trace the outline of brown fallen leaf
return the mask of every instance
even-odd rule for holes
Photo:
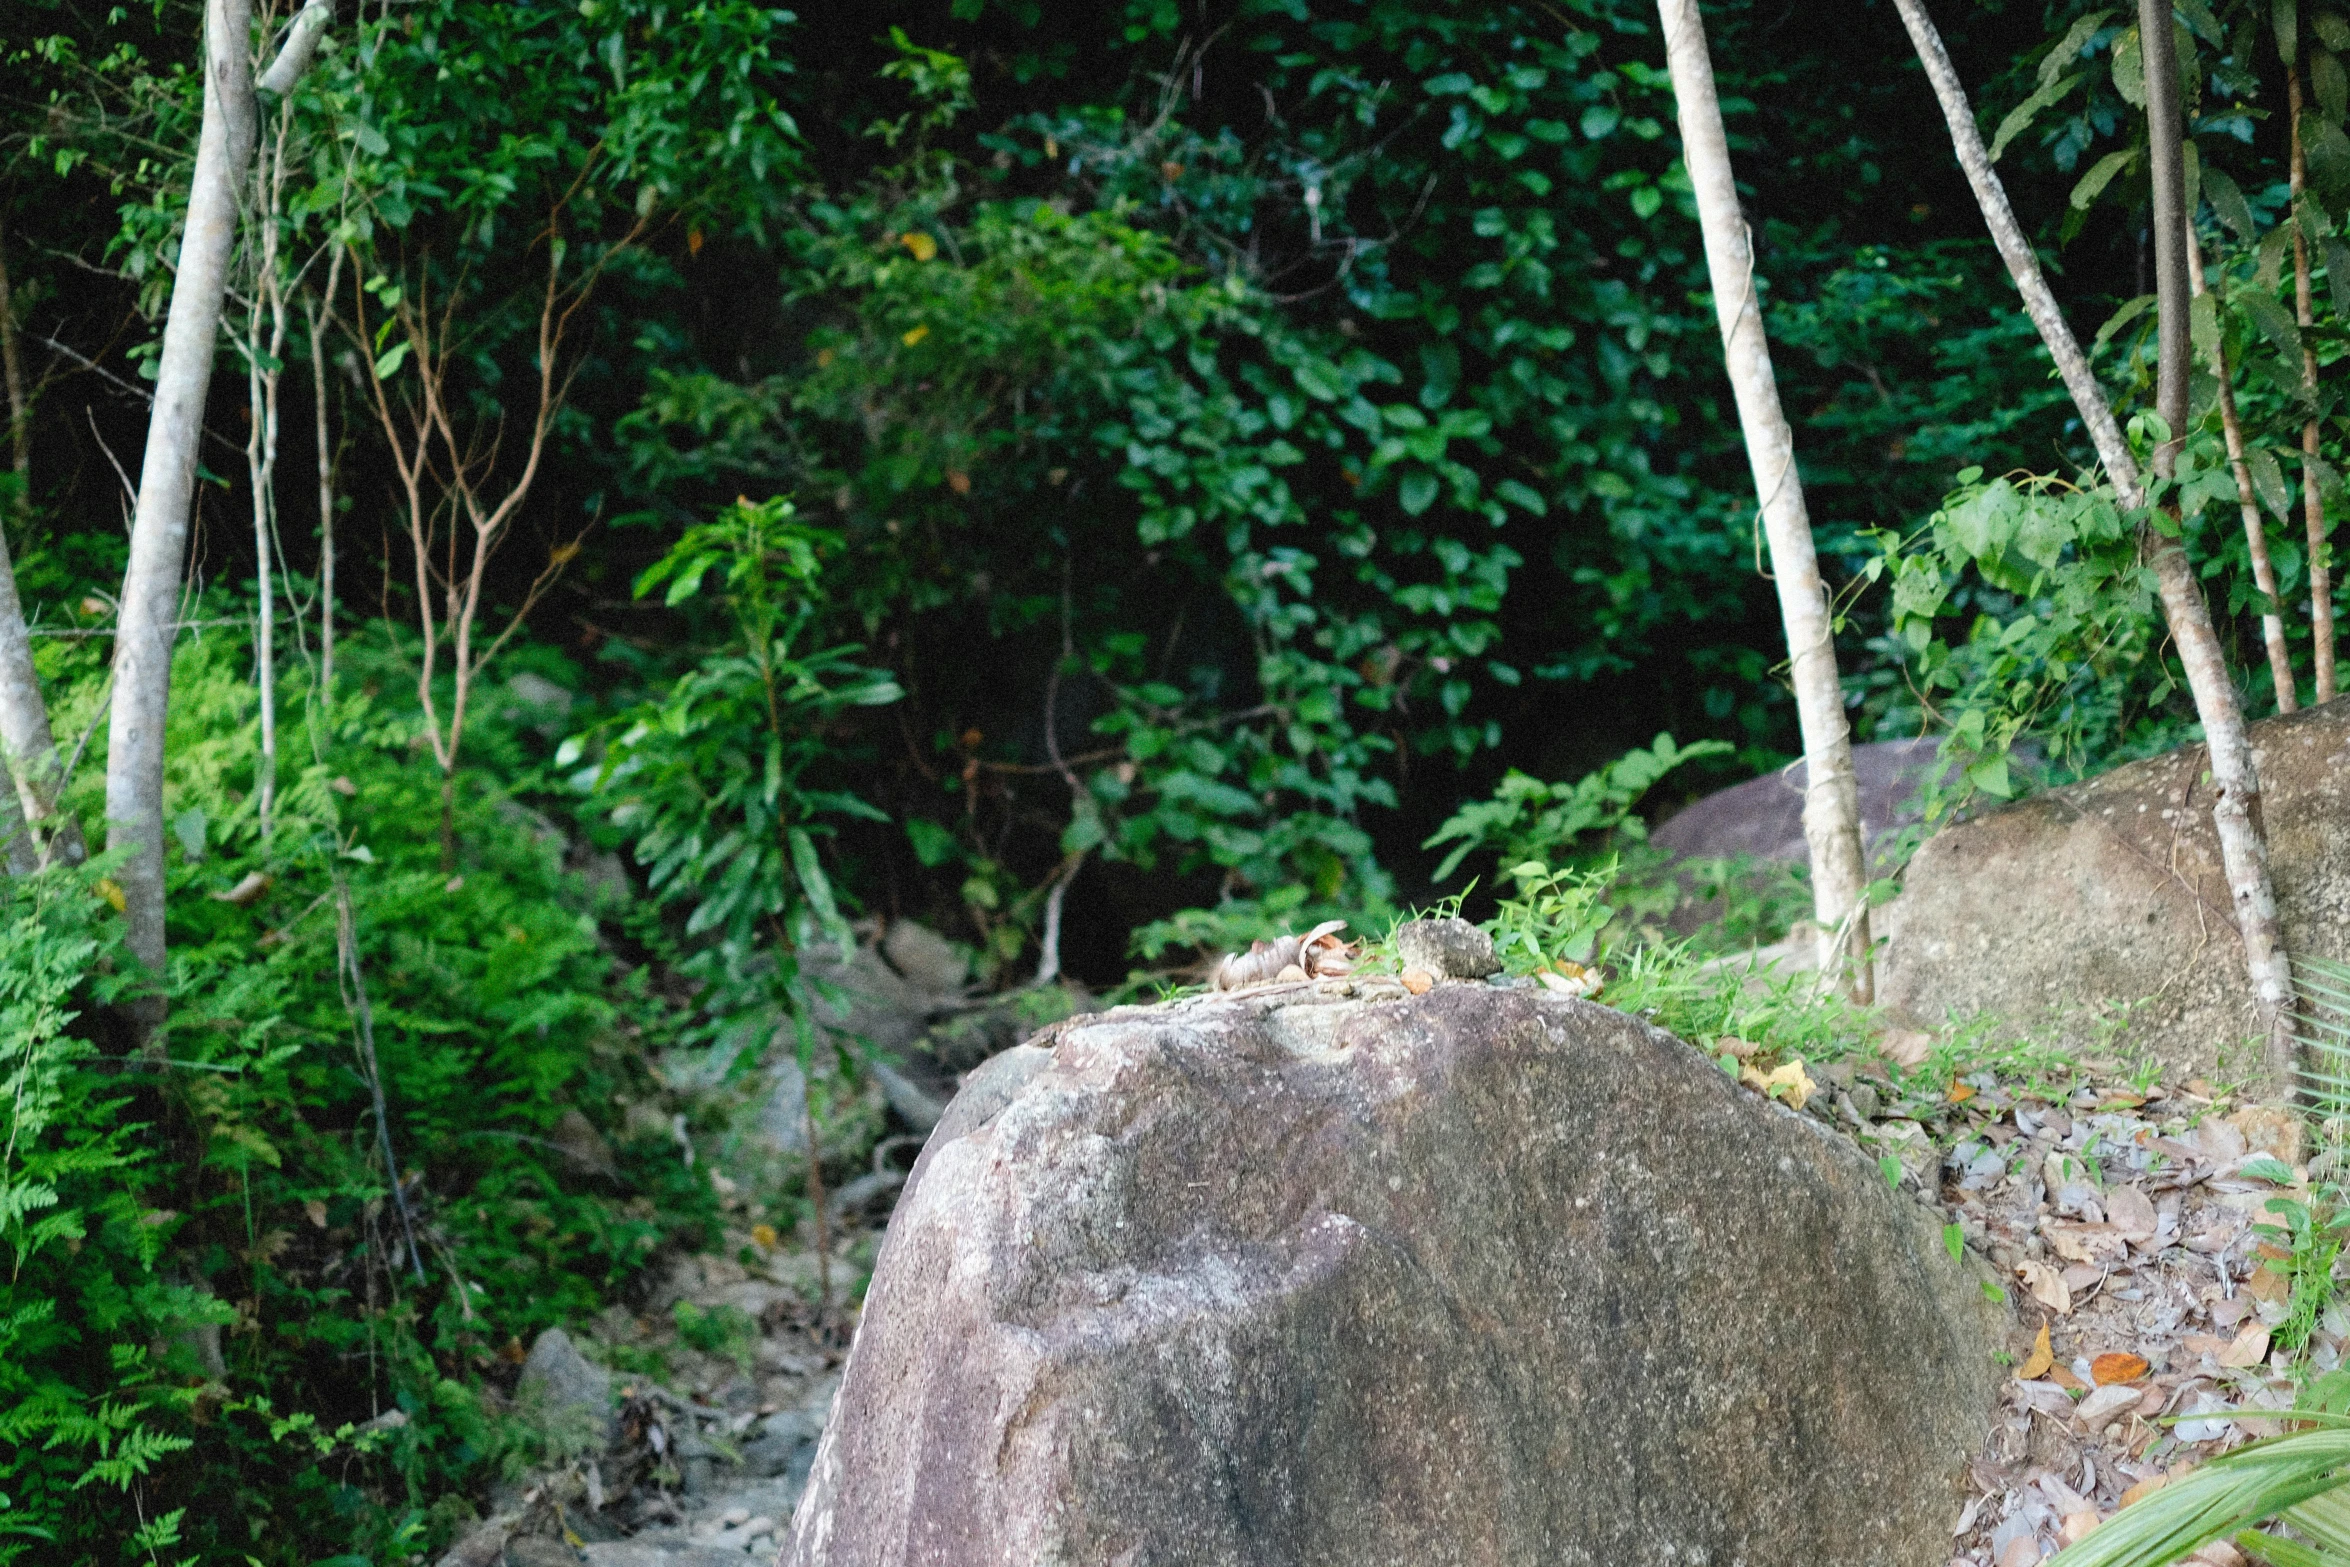
[[[2054,1364],[2050,1326],[2044,1322],[2039,1331],[2033,1350],[2018,1369],[2016,1374],[2018,1379],[2028,1381],[2037,1379],[2045,1375]]]
[[[2210,1334],[2190,1333],[2182,1336],[2181,1343],[2190,1353],[2215,1355],[2227,1348],[2230,1342],[2228,1338]]]
[[[2120,1498],[2120,1507],[2127,1508],[2170,1483],[2170,1475],[2165,1473],[2150,1476],[2137,1482],[2124,1491]]]
[[[1760,1047],[1754,1042],[1735,1036],[1724,1035],[1715,1040],[1714,1051],[1716,1055],[1727,1054],[1743,1062],[1757,1053]]]
[[[2254,1272],[2246,1286],[2246,1292],[2264,1303],[2282,1302],[2291,1295],[2291,1283],[2288,1275],[2271,1265],[2264,1264]]]
[[[2125,1237],[2111,1225],[2074,1223],[2050,1219],[2042,1221],[2041,1232],[2057,1255],[2069,1262],[2098,1263],[2119,1257],[2127,1247]]]
[[[2088,1537],[2103,1521],[2095,1509],[2085,1509],[2066,1515],[2061,1524],[2058,1537],[2061,1545],[2069,1547]]]
[[[2215,1357],[2221,1366],[2238,1369],[2247,1368],[2260,1364],[2267,1358],[2270,1344],[2270,1332],[2267,1326],[2256,1320],[2246,1324],[2231,1343]]]
[[[1963,1103],[1975,1097],[1977,1090],[1973,1085],[1960,1081],[1952,1083],[1946,1094],[1946,1102],[1953,1104]]]
[[[2086,1391],[2090,1385],[2081,1381],[2068,1367],[2056,1366],[2049,1372],[2048,1379],[2052,1384],[2064,1389],[2077,1392]]]
[[[2108,1190],[2104,1203],[2108,1223],[2122,1238],[2132,1243],[2152,1239],[2159,1226],[2159,1216],[2151,1199],[2137,1187],[2118,1184]]]
[[[1404,971],[1400,977],[1401,983],[1408,992],[1414,995],[1425,994],[1433,987],[1433,978],[1423,970],[1412,969]]]
[[[1888,1032],[1884,1037],[1881,1048],[1887,1060],[1906,1071],[1921,1065],[1932,1051],[1933,1037],[1924,1031],[1895,1029]]]
[[[2152,1371],[2149,1362],[2141,1356],[2124,1352],[2108,1352],[2097,1356],[2091,1361],[2092,1378],[2100,1386],[2135,1383],[2144,1379]]]
[[[2033,1298],[2058,1316],[2069,1315],[2072,1309],[2071,1292],[2058,1270],[2036,1259],[2025,1259],[2015,1264],[2015,1272]]]

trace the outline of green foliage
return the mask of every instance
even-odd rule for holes
[[[1892,583],[1892,634],[1911,660],[1906,696],[1916,706],[1888,713],[1888,721],[1941,727],[1956,779],[1931,792],[1928,820],[1936,820],[1978,792],[2005,800],[2020,788],[2013,771],[2015,748],[2028,738],[2040,742],[2057,765],[2077,772],[2118,751],[2161,712],[2177,685],[2158,659],[2162,625],[2151,568],[2139,564],[2138,535],[2107,487],[2085,488],[2036,474],[1985,479],[1971,468],[1925,529],[1915,536],[1874,535],[1883,553],[1869,565],[1869,577]],[[2182,458],[2182,475],[2202,473]]]
[[[1595,948],[1615,911],[1602,901],[1615,874],[1612,862],[1586,870],[1554,870],[1537,860],[1513,865],[1509,871],[1517,886],[1516,896],[1502,899],[1495,919],[1489,925],[1501,961],[1510,973],[1536,973],[1562,961],[1584,964],[1595,958]]]
[[[1561,854],[1575,853],[1579,861],[1623,842],[1645,842],[1645,828],[1632,809],[1665,776],[1688,761],[1732,752],[1727,742],[1703,741],[1682,748],[1668,734],[1659,734],[1649,749],[1636,749],[1569,784],[1549,784],[1512,769],[1487,801],[1469,803],[1445,822],[1421,847],[1459,840],[1433,874],[1442,883],[1472,851],[1497,850],[1505,863],[1558,859]],[[1579,842],[1588,835],[1601,841],[1597,852]]]
[[[358,1549],[371,1561],[409,1561],[444,1542],[450,1519],[426,1504],[528,1457],[532,1439],[480,1391],[508,1340],[593,1315],[669,1245],[693,1242],[716,1207],[707,1183],[681,1166],[667,1130],[632,1129],[622,1109],[657,1097],[644,1052],[677,1041],[687,1021],[601,947],[588,889],[562,866],[559,828],[474,772],[462,780],[459,874],[439,866],[434,777],[414,764],[419,714],[365,693],[410,686],[381,639],[347,637],[338,652],[355,685],[325,713],[298,673],[285,684],[287,753],[310,758],[285,781],[272,841],[260,842],[250,799],[254,709],[243,638],[213,633],[179,648],[167,755],[172,1021],[162,1064],[127,1062],[111,1043],[113,912],[89,883],[107,867],[0,882],[0,1035],[3,1039],[0,1204],[15,1277],[1,1287],[0,1526],[50,1531],[30,1560],[110,1562],[145,1528],[164,1555],[295,1565]],[[351,900],[350,947],[371,1003],[376,1064],[422,1255],[410,1257],[385,1172],[342,954],[338,885]],[[85,642],[44,647],[61,719],[93,708],[105,675]],[[486,699],[481,760],[528,783],[534,737]],[[555,1123],[576,1108],[612,1143],[613,1168],[588,1172],[559,1149]],[[68,801],[95,815],[97,775],[85,772]],[[259,892],[218,899],[252,877]]]
[[[817,845],[838,818],[888,819],[850,792],[823,788],[808,776],[831,758],[826,726],[845,709],[892,704],[903,694],[888,676],[855,663],[858,646],[818,644],[823,608],[819,555],[839,540],[798,520],[790,501],[739,502],[686,534],[636,585],[640,597],[663,587],[670,608],[690,603],[711,584],[727,638],[662,695],[610,721],[594,738],[604,739],[602,759],[574,776],[631,839],[657,897],[691,904],[681,970],[711,986],[709,1008],[719,1027],[761,1009],[795,1019],[804,1059],[814,1046],[795,953],[818,934],[838,942],[845,956],[853,942]],[[566,741],[557,765],[578,759],[585,742]]]

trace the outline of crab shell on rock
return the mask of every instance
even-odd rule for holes
[[[1356,949],[1335,934],[1346,926],[1345,920],[1331,920],[1318,925],[1304,935],[1284,935],[1271,941],[1257,940],[1247,952],[1226,955],[1217,962],[1211,977],[1211,988],[1222,991],[1276,982],[1296,982],[1347,975],[1352,970]]]

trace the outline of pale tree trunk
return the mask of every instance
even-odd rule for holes
[[[249,0],[208,0],[204,11],[202,120],[183,234],[161,348],[115,641],[106,790],[109,845],[128,850],[117,878],[125,899],[126,946],[159,985],[166,954],[163,830],[163,756],[173,640],[190,524],[196,461],[226,285],[237,236],[239,191],[258,133]],[[298,16],[282,53],[261,82],[275,92],[287,92],[314,54],[332,7],[315,0]],[[159,989],[133,1002],[133,1019],[152,1048],[165,1011]]]
[[[329,410],[324,345],[328,302],[334,299],[343,259],[342,246],[334,248],[322,297],[306,302],[314,412],[320,527],[319,625],[321,650],[318,691],[322,707],[331,708],[333,687],[335,615],[334,462],[330,442]]]
[[[0,522],[0,756],[9,786],[0,797],[0,854],[11,872],[25,874],[60,854],[73,863],[84,857],[79,827],[57,811],[58,760],[15,580],[4,522]],[[31,507],[30,391],[26,382],[5,255],[5,236],[0,234],[0,364],[8,398],[12,471],[18,488],[13,521],[29,519]]]
[[[1863,1001],[1873,994],[1871,941],[1866,901],[1867,876],[1850,739],[1833,644],[1831,610],[1819,570],[1787,421],[1778,397],[1755,287],[1750,233],[1740,210],[1697,0],[1659,0],[1687,170],[1694,190],[1726,360],[1760,504],[1789,652],[1807,773],[1803,822],[1810,853],[1821,972]]]
[[[2306,235],[2299,220],[2304,200],[2306,164],[2300,125],[2303,109],[2301,78],[2296,56],[2287,56],[2290,135],[2289,175],[2297,321],[2302,331],[2302,391],[2310,407],[2302,431],[2303,512],[2307,541],[2316,702],[2325,703],[2336,696],[2335,635],[2330,576],[2330,546],[2318,470],[2321,431],[2316,411],[2317,363],[2309,339],[2314,320],[2311,268]]]
[[[290,320],[283,285],[278,224],[283,204],[286,140],[291,123],[281,109],[274,141],[255,173],[254,287],[243,346],[248,370],[249,430],[246,450],[256,550],[256,678],[259,702],[260,747],[256,770],[256,815],[264,846],[272,840],[277,761],[275,642],[276,508],[275,486],[283,357]]]
[[[2223,337],[2213,345],[2212,359],[2224,436],[2239,500],[2240,515],[2256,585],[2271,605],[2261,616],[2264,643],[2280,714],[2298,711],[2297,689],[2284,630],[2276,578],[2261,512],[2245,456],[2246,446],[2232,388],[2232,372]],[[2199,247],[2190,220],[2187,236],[2187,259],[2192,290],[2199,297],[2207,291]]]
[[[2250,979],[2268,1043],[2268,1061],[2281,1089],[2290,1092],[2294,1081],[2293,984],[2270,877],[2257,774],[2242,711],[2198,585],[2178,541],[2148,530],[2145,541],[2172,634],[2205,734],[2216,794],[2213,816]],[[1958,157],[1998,248],[2125,508],[2142,509],[2147,499],[2134,458],[2047,284],[1991,166],[1962,86],[1921,0],[1895,0],[1946,117]],[[2155,21],[2144,27],[2147,82],[2164,81],[2160,96],[2171,105],[2169,263],[2177,268],[2184,245],[2173,42],[2167,5],[2140,0]],[[2183,307],[2176,326],[2163,326],[2164,344],[2187,341]],[[2159,203],[2155,228],[2159,248],[2166,230]],[[2185,304],[2183,275],[2176,282],[2180,306]]]

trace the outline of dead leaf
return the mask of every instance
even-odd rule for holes
[[[1881,1048],[1887,1060],[1907,1071],[1921,1065],[1932,1051],[1933,1037],[1922,1030],[1890,1030],[1884,1037]]]
[[[938,250],[937,240],[928,233],[914,231],[899,235],[899,240],[918,262],[926,262],[934,258]]]
[[[2138,1481],[2123,1492],[2120,1498],[2120,1507],[2127,1508],[2167,1485],[2171,1477],[2167,1473],[2154,1475]]]
[[[323,1229],[328,1226],[327,1204],[321,1199],[309,1199],[303,1205],[306,1217],[313,1226]]]
[[[2139,1188],[2127,1185],[2115,1185],[2108,1190],[2103,1204],[2108,1222],[2124,1239],[2133,1243],[2153,1238],[2159,1226],[2159,1216],[2151,1199]]]
[[[122,887],[114,879],[102,877],[94,884],[96,893],[118,914],[127,912],[127,897]]]
[[[2246,1286],[2246,1291],[2256,1299],[2265,1303],[2278,1303],[2290,1298],[2291,1282],[2286,1274],[2273,1266],[2265,1264],[2254,1272]]]
[[[1977,1090],[1973,1085],[1960,1081],[1954,1081],[1946,1093],[1946,1102],[1953,1104],[1963,1103],[1975,1097]]]
[[[777,1231],[771,1224],[759,1223],[752,1227],[751,1236],[755,1244],[764,1249],[772,1250],[779,1244],[779,1236]]]
[[[1414,995],[1426,994],[1434,984],[1432,977],[1423,970],[1412,969],[1404,971],[1400,978],[1405,990]]]
[[[2246,1324],[2231,1343],[2215,1357],[2221,1366],[2237,1369],[2249,1368],[2261,1364],[2267,1357],[2270,1345],[2270,1332],[2267,1326],[2256,1320]]]
[[[2148,1360],[2138,1355],[2124,1352],[2108,1352],[2095,1357],[2091,1363],[2092,1377],[2098,1385],[2132,1384],[2142,1380],[2152,1372]]]
[[[2067,1366],[2055,1366],[2049,1373],[2048,1380],[2056,1386],[2069,1391],[2078,1392],[2086,1391],[2090,1385],[2081,1381]]]
[[[2085,1291],[2100,1283],[2105,1276],[2104,1270],[2095,1264],[2075,1263],[2063,1269],[2062,1278],[2068,1288],[2076,1292]]]
[[[2126,1246],[2124,1238],[2112,1226],[2069,1222],[2049,1219],[2041,1223],[2041,1232],[2057,1255],[2068,1262],[2097,1263],[2120,1257]]]
[[[2069,1547],[2088,1537],[2103,1521],[2094,1509],[2085,1509],[2065,1516],[2061,1524],[2058,1537],[2061,1545]]]
[[[2033,1298],[2058,1316],[2068,1315],[2072,1309],[2071,1293],[2061,1274],[2048,1264],[2034,1259],[2026,1259],[2016,1263],[2015,1272]]]
[[[2039,1331],[2033,1350],[2019,1368],[2016,1374],[2019,1380],[2035,1380],[2045,1375],[2052,1368],[2054,1361],[2050,1326],[2044,1322]]]
[[[1807,1075],[1802,1058],[1793,1058],[1762,1078],[1762,1090],[1767,1096],[1780,1099],[1799,1112],[1817,1091],[1817,1084]]]
[[[1356,950],[1335,933],[1345,928],[1346,920],[1325,921],[1303,936],[1283,935],[1273,940],[1253,942],[1248,952],[1228,955],[1218,962],[1211,977],[1212,989],[1233,990],[1278,980],[1288,968],[1297,967],[1299,979],[1338,977],[1351,972]]]
[[[1754,1042],[1735,1036],[1721,1036],[1715,1041],[1714,1054],[1728,1054],[1741,1061],[1748,1059],[1757,1053],[1760,1047]]]

